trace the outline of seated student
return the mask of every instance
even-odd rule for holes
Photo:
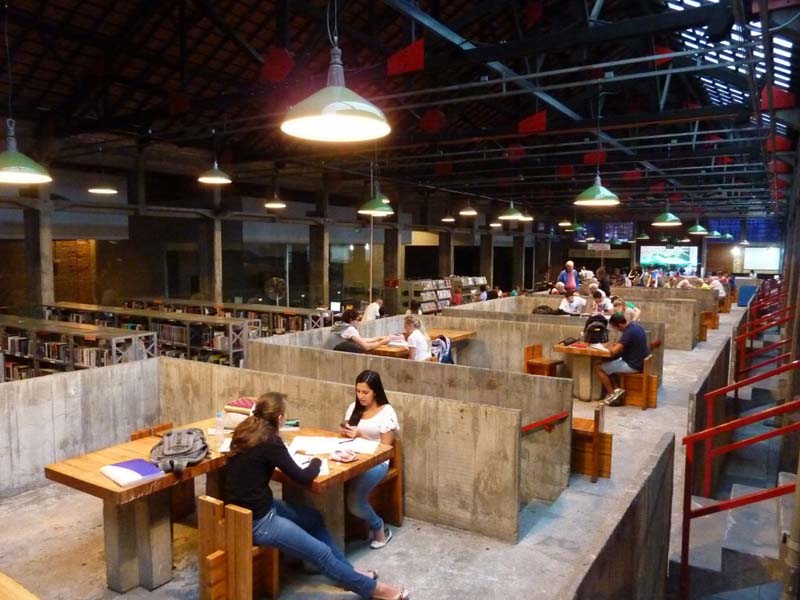
[[[676,285],[676,289],[691,289],[692,287],[690,280],[687,278],[681,278]]]
[[[319,473],[321,461],[314,457],[306,468],[300,468],[291,457],[279,434],[279,429],[285,420],[286,400],[283,394],[271,392],[263,395],[257,401],[253,414],[238,425],[234,433],[227,461],[225,484],[226,500],[253,511],[253,542],[257,545],[275,547],[312,564],[333,581],[363,598],[408,599],[408,589],[377,582],[377,572],[356,570],[336,545],[319,512],[310,507],[290,505],[280,500],[274,500],[268,485],[276,468],[299,485],[308,485]]]
[[[407,340],[409,352],[409,359],[419,361],[424,361],[431,358],[431,341],[420,318],[415,315],[407,315],[404,319],[404,333]]]
[[[708,277],[705,282],[709,285],[710,289],[717,290],[718,294],[718,298],[721,300],[725,298],[727,294],[725,288],[717,277]]]
[[[604,296],[601,290],[597,289],[592,294],[594,301],[591,311],[592,314],[609,315],[613,313],[614,309],[613,305],[610,300],[610,299]]]
[[[565,295],[566,291],[564,283],[558,280],[550,290],[549,293],[552,294]]]
[[[332,328],[332,332],[342,338],[343,341],[349,341],[361,348],[362,351],[367,352],[375,348],[388,342],[388,336],[380,336],[368,338],[363,338],[360,336],[357,328],[360,322],[358,312],[352,309],[348,309],[342,313],[341,321]]]
[[[611,342],[607,344],[611,354],[619,357],[596,365],[593,370],[599,378],[607,394],[603,400],[606,405],[615,406],[621,403],[625,393],[623,389],[614,387],[611,376],[617,373],[635,373],[643,371],[644,360],[649,354],[649,349],[646,332],[638,323],[629,323],[623,314],[615,314],[610,317],[609,322],[614,329],[623,333],[618,342]]]
[[[522,286],[518,285],[513,287],[510,293],[511,298],[512,297],[516,297],[524,295],[524,293],[522,289]]]
[[[598,283],[596,282],[591,282],[588,287],[589,295],[592,297],[595,291],[599,291],[604,299],[608,296],[604,290],[600,288]]]
[[[487,292],[486,300],[492,300],[501,297],[502,292],[500,291],[499,287],[495,285],[490,289],[487,288]]]
[[[392,445],[396,434],[399,430],[398,418],[387,397],[379,374],[371,370],[364,370],[357,376],[355,386],[355,401],[348,406],[345,415],[345,421],[341,428],[341,433],[350,438],[360,437],[387,445]],[[377,550],[383,547],[392,539],[392,533],[370,504],[368,498],[373,489],[384,479],[389,467],[389,460],[371,468],[351,481],[347,495],[346,503],[350,513],[366,522],[372,535],[370,547]]]
[[[480,288],[479,301],[484,301],[488,299],[487,285],[481,285]]]
[[[458,306],[464,303],[462,291],[460,287],[455,286],[452,291],[450,303],[451,306]]]
[[[586,304],[586,300],[578,295],[575,290],[568,290],[566,293],[559,306],[559,310],[563,311],[564,313],[577,315],[582,314],[585,310]]]
[[[641,310],[632,303],[625,301],[617,296],[613,296],[612,299],[613,306],[615,314],[623,314],[628,322],[634,322],[638,321],[641,313]]]

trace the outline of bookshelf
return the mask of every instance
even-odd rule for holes
[[[459,287],[461,290],[463,299],[463,303],[470,303],[479,296],[481,285],[487,285],[487,278],[483,276],[452,276],[447,278],[452,288]]]
[[[449,307],[452,293],[452,289],[448,280],[444,279],[427,279],[425,280],[406,280],[400,281],[401,300],[403,308],[410,308],[411,302],[414,301],[419,304],[422,314],[434,314],[440,311],[444,308]]]
[[[218,304],[208,301],[165,298],[140,297],[127,299],[124,305],[136,308],[158,310],[168,312],[179,312],[227,317],[258,319],[261,324],[260,337],[319,328],[332,325],[332,312],[325,309],[316,309],[298,308],[255,303],[226,303]]]
[[[247,340],[258,336],[261,330],[259,319],[223,317],[199,314],[87,304],[67,302],[58,302],[44,307],[46,318],[62,321],[91,323],[97,325],[136,327],[156,332],[160,354],[177,358],[197,360],[232,366],[242,366],[246,354]]]
[[[148,331],[106,327],[75,323],[65,323],[0,314],[0,381],[25,379],[55,372],[83,368],[93,368],[157,356],[156,334]]]

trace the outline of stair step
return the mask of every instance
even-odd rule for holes
[[[710,595],[701,597],[701,600],[780,600],[783,589],[782,582],[772,582],[770,583],[717,593]]]
[[[788,535],[791,528],[792,515],[794,504],[794,494],[788,494],[778,498],[778,526],[779,542],[783,541],[784,535]],[[792,483],[796,483],[796,474],[784,472],[780,472],[778,478],[778,485],[784,485]],[[782,561],[785,557],[785,545],[780,542],[780,555]]]
[[[690,551],[689,560],[690,566],[716,572],[722,572],[721,558],[722,540],[727,528],[727,516],[723,511],[693,520],[691,524],[690,535]],[[692,508],[696,509],[716,503],[716,500],[692,495]],[[675,560],[680,561],[680,555]]]

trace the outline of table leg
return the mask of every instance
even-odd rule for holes
[[[594,362],[592,357],[576,355],[568,355],[568,359],[573,381],[573,392],[576,397],[583,401],[590,401],[601,398],[601,385],[598,379],[593,374],[592,369]]]
[[[172,578],[172,543],[171,520],[171,504],[170,489],[153,494],[135,502],[136,529],[140,584],[148,589],[152,590],[164,584]]]
[[[290,504],[299,504],[315,508],[322,514],[325,523],[333,538],[343,551],[345,547],[345,513],[344,486],[336,486],[322,493],[314,493],[306,488],[287,483],[283,483],[283,499]]]
[[[124,593],[139,585],[139,567],[137,553],[135,513],[134,503],[118,504],[105,500],[103,507],[104,529],[104,543],[106,559],[107,584],[110,589],[120,593]]]

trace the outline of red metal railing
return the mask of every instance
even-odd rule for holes
[[[788,316],[795,310],[795,305],[790,306],[786,306],[755,319],[749,320],[739,327],[738,334],[746,334],[757,325],[762,325],[766,323],[769,323],[783,316]]]
[[[710,474],[710,466],[714,457],[776,437],[800,430],[800,422],[791,423],[762,434],[715,448],[710,447],[715,436],[779,415],[800,410],[800,399],[714,427],[683,437],[683,443],[686,447],[686,456],[684,480],[681,556],[680,590],[682,599],[688,600],[690,588],[689,567],[689,547],[691,520],[701,517],[791,493],[795,490],[795,484],[789,484],[749,494],[729,500],[724,500],[702,508],[691,509],[692,475],[694,471],[694,456],[696,443],[704,442],[706,447],[705,460],[706,472]],[[771,376],[799,366],[800,361],[795,361],[790,364],[763,375]],[[710,480],[704,480],[704,496],[709,497]],[[749,379],[757,380],[765,376],[757,376]],[[753,382],[745,383],[740,385],[749,385]]]
[[[555,424],[568,418],[570,415],[570,411],[563,411],[521,427],[521,433],[524,434],[543,428],[549,432],[552,430]]]

